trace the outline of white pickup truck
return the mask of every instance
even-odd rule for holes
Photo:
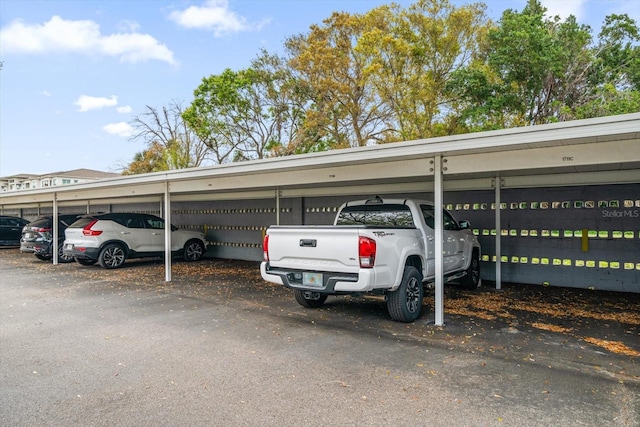
[[[270,226],[263,241],[264,260],[261,264],[261,275],[266,281],[283,285],[292,289],[297,302],[305,307],[314,308],[322,306],[329,295],[368,293],[384,295],[389,313],[393,320],[410,323],[420,317],[425,284],[435,281],[434,206],[432,202],[401,199],[376,198],[345,203],[340,208],[332,226]],[[476,289],[480,280],[480,246],[467,221],[456,221],[450,213],[443,209],[443,271],[448,281],[457,279],[463,288]]]

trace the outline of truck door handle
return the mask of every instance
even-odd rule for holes
[[[316,247],[317,245],[317,240],[315,239],[301,239],[299,243],[300,247]]]

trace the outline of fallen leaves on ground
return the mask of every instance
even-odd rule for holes
[[[554,302],[547,297],[551,292],[542,292],[534,294],[524,295],[525,299],[519,299],[523,296],[516,292],[494,292],[486,291],[465,293],[463,297],[445,298],[445,307],[447,311],[465,315],[472,312],[479,317],[491,320],[497,318],[515,318],[514,311],[530,312],[557,318],[566,317],[576,317],[607,321],[612,321],[640,326],[640,308],[631,309],[634,304],[624,304],[601,301],[597,301],[597,297],[588,299],[571,297],[570,293],[575,294],[583,290],[571,289],[561,289],[568,297],[562,301]],[[532,285],[519,285],[525,287]]]
[[[605,349],[613,353],[621,354],[625,355],[630,356],[640,357],[640,352],[630,348],[622,342],[616,341],[610,341],[596,338],[592,337],[587,337],[583,340],[589,343]]]
[[[504,322],[504,326],[501,330],[514,333],[519,332],[518,328],[528,327],[549,333],[561,335],[591,344],[617,354],[635,357],[640,357],[640,340],[634,341],[633,338],[640,337],[640,295],[572,288],[548,287],[541,288],[533,285],[505,284],[503,289],[498,291],[492,289],[488,286],[474,291],[465,291],[452,287],[445,287],[444,312],[450,315],[457,315],[470,320],[491,322],[487,325],[492,325],[496,322]]]
[[[530,325],[535,328],[552,332],[563,333],[567,333],[572,331],[572,329],[556,325],[542,323],[538,322],[535,322]]]

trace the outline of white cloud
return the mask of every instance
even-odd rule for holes
[[[107,35],[102,35],[98,24],[93,21],[87,20],[70,21],[54,15],[50,20],[42,24],[28,24],[20,20],[13,21],[7,26],[0,30],[0,44],[3,52],[39,54],[46,53],[76,53],[90,55],[100,54],[119,58],[121,62],[129,62],[133,63],[150,60],[159,60],[174,64],[173,52],[150,35],[135,32],[137,27],[131,23],[127,25],[133,32],[126,32]]]
[[[585,16],[585,12],[587,0],[542,0],[543,6],[547,9],[546,16],[550,17],[559,16],[563,20],[567,18],[571,15],[575,16],[579,23]]]
[[[101,97],[94,97],[86,95],[82,95],[73,103],[79,107],[78,111],[82,112],[109,107],[116,106],[118,102],[117,96],[113,95],[109,98]]]
[[[131,20],[124,20],[119,23],[118,28],[119,28],[124,32],[136,32],[140,29],[140,25],[136,22]]]
[[[127,106],[117,107],[116,111],[119,113],[124,114],[130,113],[132,111],[132,107],[128,105]]]
[[[48,97],[52,96],[51,92],[48,91],[48,90],[44,90],[40,92],[41,95],[47,97]]]
[[[175,63],[173,56],[173,52],[168,49],[165,45],[159,44],[157,40],[148,34],[131,33],[125,34],[115,34],[100,38],[100,48],[102,52],[108,55],[119,57],[121,62],[129,62],[133,63],[142,62],[152,59],[162,60],[171,64]]]
[[[125,122],[114,123],[108,124],[103,127],[103,130],[108,133],[114,135],[121,137],[127,138],[131,136],[133,132],[133,128],[129,124]]]
[[[168,17],[181,26],[189,28],[213,30],[215,36],[219,37],[226,34],[252,30],[261,28],[267,21],[260,23],[250,23],[243,17],[238,15],[229,9],[228,0],[206,0],[203,6],[191,6],[184,10],[172,12]]]

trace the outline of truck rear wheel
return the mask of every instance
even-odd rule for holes
[[[294,289],[293,291],[296,301],[302,306],[308,308],[318,308],[322,306],[329,295],[316,292],[297,290],[299,289]]]
[[[401,284],[396,291],[390,292],[387,296],[387,308],[392,320],[407,323],[414,321],[421,315],[422,303],[424,292],[422,282],[422,276],[418,270],[412,266],[406,266],[404,270],[403,276]]]

